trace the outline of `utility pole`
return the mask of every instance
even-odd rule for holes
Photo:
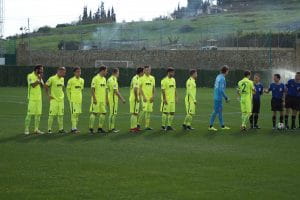
[[[4,30],[4,0],[0,0],[0,38],[4,37],[3,36]]]
[[[30,36],[30,18],[28,18],[27,21],[27,26],[28,40],[28,46],[29,60],[30,65],[32,65],[31,51]]]

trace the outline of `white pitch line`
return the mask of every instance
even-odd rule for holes
[[[22,104],[27,104],[27,102],[21,101],[5,101],[1,100],[0,103],[9,103]]]

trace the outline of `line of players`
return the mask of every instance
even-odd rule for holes
[[[35,118],[34,129],[34,133],[40,134],[44,133],[39,130],[40,117],[42,113],[42,88],[44,87],[50,100],[48,124],[48,133],[52,133],[52,124],[56,116],[60,133],[64,133],[63,123],[64,109],[64,77],[67,70],[63,67],[58,68],[57,73],[49,78],[45,84],[42,78],[43,74],[43,65],[37,65],[32,73],[28,74],[27,78],[28,84],[28,109],[25,121],[25,135],[29,134],[29,128],[32,116]],[[120,132],[116,128],[115,123],[118,110],[118,102],[119,98],[124,104],[126,102],[119,90],[118,84],[119,70],[114,68],[110,77],[107,81],[106,78],[108,72],[107,67],[103,66],[99,68],[99,72],[92,80],[91,88],[92,92],[90,111],[89,128],[90,133],[94,133],[94,127],[95,119],[99,118],[97,133],[106,133],[104,127],[107,112],[106,107],[109,107],[108,128],[108,132]],[[155,79],[151,74],[151,67],[146,66],[137,68],[136,75],[131,79],[129,100],[131,117],[130,120],[130,132],[139,132],[141,129],[140,125],[144,121],[146,130],[153,130],[150,126],[151,113],[153,112],[153,103],[155,95]],[[291,128],[295,129],[295,123],[296,115],[299,110],[300,73],[297,73],[296,78],[289,81],[287,85],[280,83],[280,75],[274,74],[274,81],[266,92],[272,91],[272,95],[273,127],[276,127],[276,112],[280,111],[280,122],[283,123],[283,106],[284,94],[287,93],[286,97],[287,101],[286,106],[287,109],[285,119],[286,127],[288,128],[288,119],[290,108],[292,109],[292,124]],[[241,97],[242,121],[242,130],[246,130],[246,124],[250,117],[251,128],[260,128],[257,124],[260,107],[260,97],[263,92],[263,88],[260,82],[260,78],[257,73],[254,77],[254,84],[250,79],[251,73],[246,70],[244,79],[239,82],[239,94]],[[160,109],[162,113],[162,130],[167,131],[174,130],[172,127],[177,99],[176,88],[175,72],[174,68],[168,68],[166,77],[161,80],[161,105]],[[74,76],[68,80],[66,90],[71,112],[72,133],[79,133],[77,127],[79,116],[82,112],[82,91],[84,88],[84,81],[81,77],[81,69],[78,67],[73,70]],[[229,99],[225,93],[226,85],[226,81],[225,77],[229,71],[228,66],[223,66],[220,73],[216,79],[214,89],[214,110],[210,119],[209,131],[218,131],[213,126],[216,116],[218,116],[222,130],[229,130],[230,128],[224,125],[222,110],[223,110],[223,97],[227,103]],[[196,96],[197,84],[196,86],[197,70],[190,70],[190,76],[186,82],[186,95],[185,99],[186,111],[186,116],[183,123],[183,129],[188,130],[193,130],[191,125],[193,117],[195,113],[197,100]]]
[[[63,121],[64,111],[64,78],[67,70],[63,67],[58,68],[57,73],[49,78],[45,84],[43,80],[43,65],[37,65],[32,73],[28,74],[27,78],[28,86],[28,108],[27,115],[25,119],[25,135],[30,133],[29,129],[32,116],[35,120],[34,127],[34,133],[39,134],[44,134],[39,129],[40,118],[42,113],[42,88],[45,88],[48,97],[50,101],[48,124],[48,133],[52,133],[52,125],[55,117],[57,118],[59,133],[64,133]],[[91,85],[92,95],[90,109],[89,130],[93,135],[95,119],[99,118],[97,133],[107,133],[103,128],[106,120],[107,108],[109,106],[108,127],[108,132],[120,132],[116,128],[115,123],[118,110],[118,102],[119,98],[124,104],[126,102],[119,90],[118,83],[119,71],[117,68],[112,70],[111,76],[106,81],[106,77],[108,72],[107,67],[101,66],[97,75],[93,77]],[[141,130],[140,124],[144,121],[146,130],[153,130],[150,126],[150,120],[153,109],[153,103],[155,95],[155,79],[151,74],[151,67],[145,66],[144,68],[140,67],[136,69],[136,75],[132,78],[130,86],[130,95],[129,100],[131,117],[130,122],[130,132],[137,132]],[[174,130],[172,126],[177,98],[176,89],[176,82],[174,78],[175,72],[174,68],[168,68],[166,77],[161,82],[161,86],[162,92],[161,96],[162,100],[161,104],[162,118],[162,130]],[[84,88],[84,81],[81,77],[81,69],[78,67],[73,70],[74,76],[68,80],[66,90],[67,97],[69,102],[71,114],[72,133],[79,133],[77,126],[79,120],[79,116],[82,112],[82,92]],[[187,93],[185,98],[187,113],[183,127],[187,130],[191,130],[192,117],[195,113],[196,95],[196,87],[197,70],[191,70],[189,79],[187,81]]]

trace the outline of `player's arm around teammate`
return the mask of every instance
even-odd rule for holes
[[[34,124],[34,133],[39,134],[43,134],[43,132],[39,130],[40,119],[42,112],[42,88],[44,84],[42,77],[43,73],[43,67],[42,65],[38,65],[34,68],[33,72],[27,75],[28,91],[28,95],[27,97],[28,101],[28,105],[27,114],[25,120],[25,135],[27,135],[30,133],[29,129],[32,116],[34,116],[35,121]]]
[[[59,132],[57,133],[65,133],[64,129],[63,128],[64,105],[64,79],[66,72],[66,68],[64,67],[59,67],[57,71],[56,75],[51,76],[48,80],[45,85],[45,89],[50,101],[49,115],[48,122],[48,133],[52,133],[52,126],[54,118],[57,117]]]
[[[106,132],[103,128],[107,111],[106,112],[107,100],[107,83],[106,79],[107,71],[107,67],[105,66],[101,66],[97,75],[92,79],[91,88],[92,95],[90,109],[90,113],[89,130],[90,134],[94,134],[94,123],[97,116],[99,116],[99,121],[97,133],[101,134],[105,134]]]
[[[162,93],[161,98],[161,102],[162,122],[162,130],[166,131],[170,131],[174,130],[172,126],[173,119],[174,119],[176,99],[177,99],[176,90],[176,82],[174,78],[175,74],[175,69],[171,67],[170,66],[167,70],[167,75],[161,82],[161,89]]]
[[[136,71],[136,75],[132,78],[130,86],[130,95],[129,99],[130,107],[130,112],[131,116],[130,121],[130,132],[131,132],[135,133],[140,131],[140,129],[138,126],[138,118],[140,111],[140,80],[141,78],[144,74],[144,68],[142,67],[138,67]]]
[[[120,69],[117,68],[113,69],[111,77],[109,78],[107,82],[108,88],[108,93],[109,111],[109,121],[108,125],[109,129],[109,132],[117,133],[120,131],[116,129],[115,123],[116,117],[118,110],[118,102],[119,98],[124,104],[126,102],[119,90],[118,81],[119,74],[119,70]]]
[[[68,80],[66,91],[70,106],[71,120],[72,127],[71,129],[71,133],[75,133],[75,134],[80,132],[77,127],[79,119],[79,116],[82,112],[82,92],[84,88],[84,79],[81,78],[81,68],[77,67],[73,69],[74,76]]]
[[[138,122],[138,127],[141,127],[142,121],[145,120],[145,130],[153,130],[150,126],[150,122],[151,114],[153,111],[153,106],[155,91],[155,79],[151,74],[151,67],[149,66],[145,66],[144,69],[144,74],[140,82],[140,91],[143,101],[141,101],[142,106],[142,110],[139,115]]]
[[[186,82],[186,93],[185,100],[186,112],[186,116],[183,125],[183,129],[186,130],[193,130],[192,126],[191,126],[193,118],[193,115],[195,115],[196,109],[196,102],[197,104],[196,95],[196,89],[197,91],[196,80],[198,75],[197,74],[197,70],[192,69],[189,73],[190,77],[189,78]]]

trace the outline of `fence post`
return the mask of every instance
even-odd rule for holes
[[[270,30],[269,35],[269,67],[271,70],[272,66],[272,34]]]

